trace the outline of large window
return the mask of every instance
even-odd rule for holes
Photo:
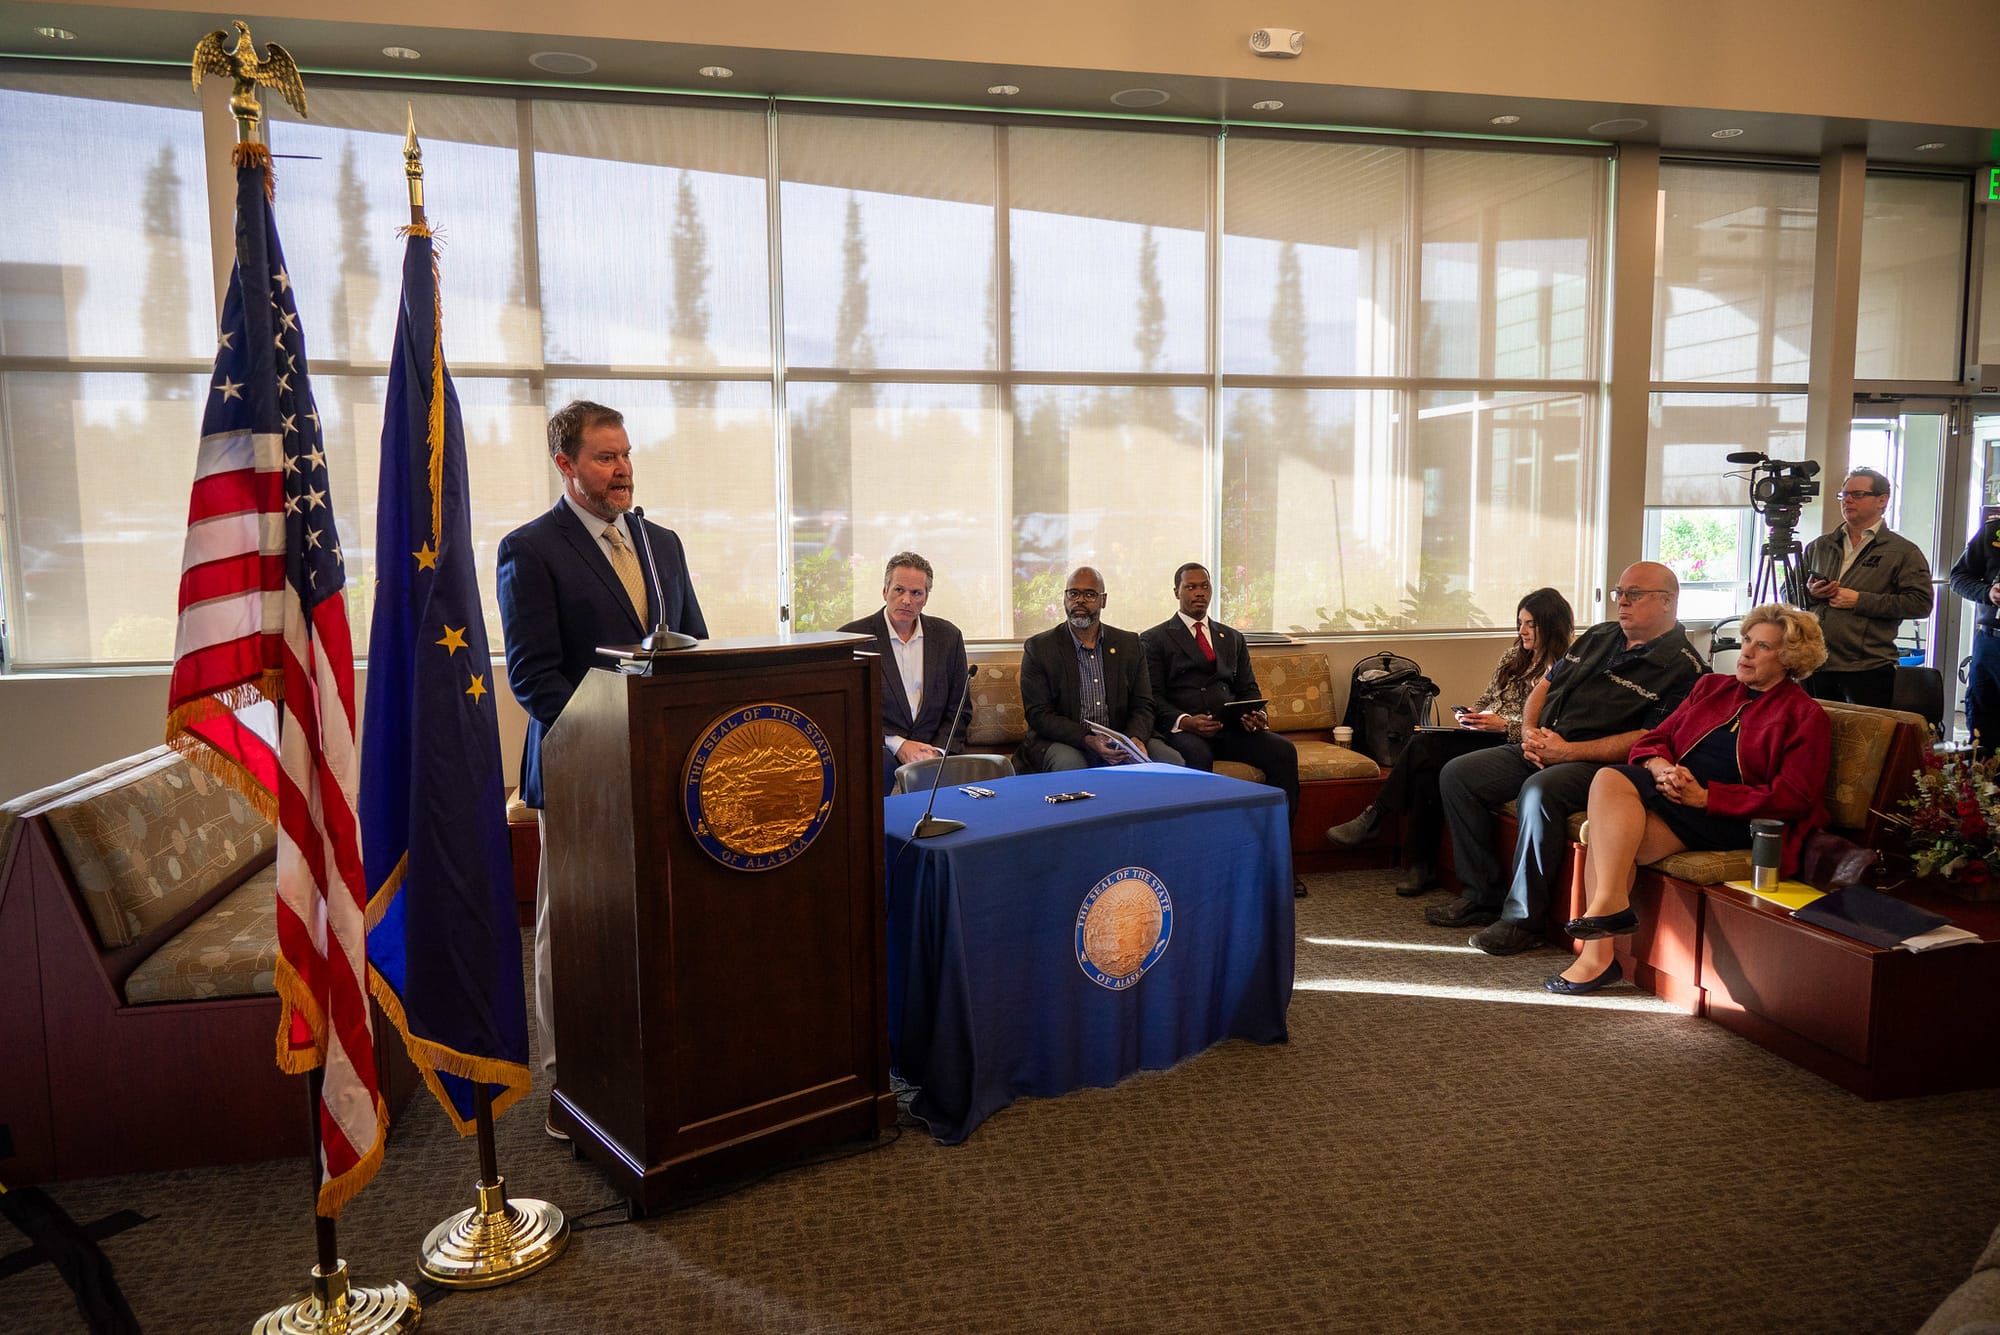
[[[1969,183],[1964,179],[1871,173],[1866,177],[1855,375],[1857,379],[1956,381],[1960,380],[1960,336],[1964,310]]]
[[[1608,168],[1604,156],[1268,138],[1185,127],[1085,128],[772,108],[399,92],[324,81],[310,123],[273,107],[279,214],[327,435],[357,638],[366,649],[381,408],[399,283],[404,105],[411,102],[425,147],[429,212],[442,231],[446,347],[465,407],[480,567],[494,636],[492,561],[499,539],[556,498],[542,432],[549,409],[582,395],[627,413],[642,504],[683,534],[711,629],[722,635],[833,627],[876,606],[883,558],[914,546],[939,568],[934,609],[981,639],[1017,638],[1052,624],[1067,569],[1087,561],[1105,572],[1116,623],[1144,626],[1169,610],[1171,569],[1196,558],[1216,567],[1220,614],[1246,629],[1329,631],[1495,625],[1528,587],[1580,588],[1593,547]],[[21,665],[163,661],[171,655],[178,559],[215,316],[201,122],[172,78],[12,75],[0,98],[6,120],[48,131],[0,140],[0,182],[25,199],[59,176],[84,195],[63,211],[21,213],[0,237],[0,578]],[[92,143],[95,170],[81,177],[49,155]]]
[[[1605,166],[1592,158],[1231,139],[1225,157],[1225,201],[1220,610],[1239,625],[1311,631],[1502,624],[1521,595],[1539,585],[1579,588],[1593,537],[1588,521],[1594,469]]]
[[[1804,458],[1817,213],[1817,181],[1811,170],[1668,162],[1661,167],[1647,467],[1645,554],[1672,567],[1683,585],[1682,617],[1721,620],[1748,609],[1746,590],[1769,530],[1748,506],[1748,484],[1726,454],[1758,451],[1783,460]]]

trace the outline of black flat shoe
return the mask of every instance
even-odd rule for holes
[[[1302,878],[1295,876],[1293,890],[1295,899],[1303,898],[1308,896],[1308,890],[1305,883]]]
[[[1593,940],[1635,932],[1640,920],[1630,907],[1615,914],[1600,916],[1583,916],[1570,920],[1565,927],[1566,933],[1574,940]]]
[[[1608,967],[1596,977],[1580,981],[1572,981],[1563,977],[1561,973],[1553,974],[1543,980],[1543,989],[1558,995],[1573,996],[1589,994],[1623,979],[1622,965],[1615,958]]]

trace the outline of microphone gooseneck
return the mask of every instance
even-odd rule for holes
[[[936,796],[950,757],[950,746],[955,737],[958,722],[965,710],[971,679],[977,675],[978,664],[969,665],[958,708],[954,710],[943,753],[940,757],[926,809],[913,831],[912,839],[921,839],[954,832],[965,828],[964,822],[945,818],[935,818],[932,814]]]
[[[653,671],[650,655],[664,650],[688,648],[698,642],[694,638],[666,629],[664,593],[651,543],[644,532],[645,517],[642,507],[634,506],[628,511],[635,533],[636,544],[643,552],[646,570],[650,578],[650,596],[655,614],[654,620],[640,642],[639,648],[648,655],[647,672]]]

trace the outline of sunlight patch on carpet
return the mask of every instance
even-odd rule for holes
[[[1305,936],[1303,940],[1309,945],[1349,948],[1399,950],[1434,953],[1451,953],[1469,955],[1484,954],[1475,947],[1468,945],[1449,945],[1432,942],[1412,942],[1369,940]]]
[[[1677,1015],[1685,1013],[1663,999],[1630,991],[1592,994],[1580,997],[1567,997],[1543,991],[1537,983],[1532,990],[1521,988],[1451,986],[1364,979],[1329,978],[1295,980],[1295,990],[1384,995],[1434,999],[1556,1006],[1579,1006],[1603,1009]]]

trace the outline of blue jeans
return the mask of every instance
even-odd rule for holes
[[[1592,779],[1601,765],[1594,762],[1568,762],[1540,769],[1526,759],[1517,743],[1461,755],[1445,764],[1439,775],[1440,795],[1451,834],[1455,866],[1466,898],[1482,907],[1499,910],[1502,921],[1533,921],[1546,911],[1553,882],[1561,870],[1568,843],[1567,822],[1571,813],[1585,809]],[[1517,801],[1520,832],[1512,868],[1503,867],[1493,847],[1495,819],[1492,809],[1510,799]]]

